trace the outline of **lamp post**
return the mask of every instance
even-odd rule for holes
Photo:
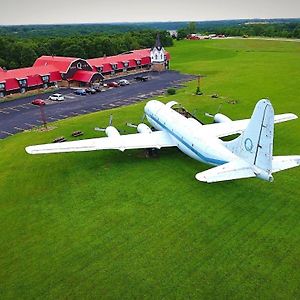
[[[200,75],[200,73],[197,77],[197,84],[196,95],[202,95],[203,93],[200,88],[200,82],[201,78],[206,77],[205,75]]]

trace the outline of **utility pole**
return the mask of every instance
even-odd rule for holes
[[[47,131],[47,128],[48,130],[47,125],[46,117],[44,109],[44,105],[39,105],[41,116],[42,121],[44,126]]]

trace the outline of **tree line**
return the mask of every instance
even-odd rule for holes
[[[8,34],[0,36],[0,66],[9,69],[31,66],[37,58],[43,55],[50,55],[74,57],[79,57],[83,59],[114,55],[136,49],[153,47],[158,32],[154,30],[141,30],[121,33],[109,34],[104,33],[83,35],[61,36],[48,37],[42,36],[26,37],[18,37]],[[159,31],[162,44],[166,47],[173,45],[173,40],[167,31]]]
[[[199,23],[191,22],[184,27],[178,30],[178,39],[183,39],[189,34],[193,33],[212,34],[212,33],[219,34],[224,34],[227,36],[256,36],[269,37],[292,38],[300,38],[300,22],[292,22],[274,23],[276,22],[265,23],[257,22],[249,23],[247,22],[239,24],[228,24],[223,26],[220,24],[214,26],[206,27],[202,28]]]

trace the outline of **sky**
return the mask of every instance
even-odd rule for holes
[[[121,22],[139,22],[162,21],[198,21],[213,20],[236,19],[269,18],[300,18],[300,0],[190,0],[103,0],[52,0],[48,1],[34,0],[0,0],[0,9],[1,7],[0,22],[1,25],[23,24],[52,24],[75,23],[98,23]]]

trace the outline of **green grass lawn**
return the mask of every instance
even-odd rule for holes
[[[139,122],[143,113],[144,103],[78,117],[55,123],[56,128],[48,132],[26,132],[0,141],[0,299],[81,299],[85,298],[128,299],[300,299],[300,201],[299,182],[300,168],[274,174],[275,182],[271,184],[257,179],[249,179],[208,185],[195,180],[193,175],[209,167],[187,157],[176,149],[162,149],[159,158],[146,159],[141,151],[111,151],[33,156],[24,153],[24,146],[48,142],[61,135],[68,137],[73,130],[83,130],[86,137],[104,136],[92,129],[107,124],[110,113],[113,112],[115,126],[124,130],[126,121]],[[214,112],[222,102],[222,112],[235,119],[249,117],[257,101],[264,97],[270,97],[276,113],[293,112],[300,115],[300,43],[253,40],[219,40],[215,41],[183,41],[170,48],[173,69],[188,73],[208,75],[201,82],[205,96],[194,96],[196,81],[192,82],[172,96],[159,99],[165,102],[175,99],[202,118],[205,111]],[[276,125],[274,151],[276,155],[300,154],[300,120]],[[218,93],[222,98],[214,100],[208,95]],[[238,100],[238,105],[226,104],[229,99]]]

